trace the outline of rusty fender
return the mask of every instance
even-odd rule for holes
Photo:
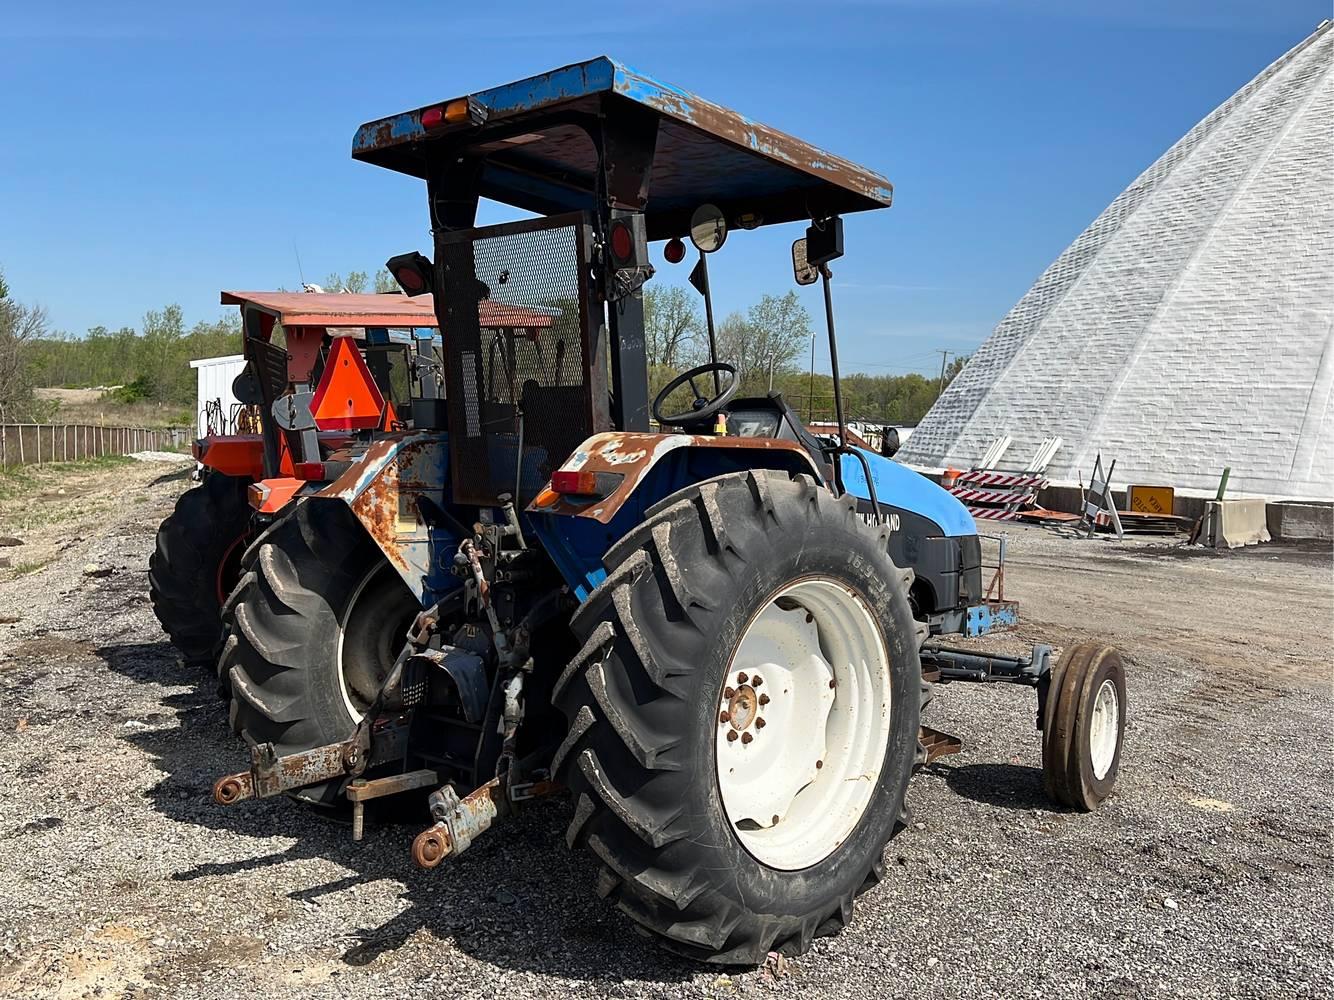
[[[568,499],[548,488],[541,491],[527,508],[529,512],[560,514],[590,518],[604,524],[609,522],[659,461],[679,449],[711,450],[744,456],[743,467],[781,469],[791,472],[806,472],[822,483],[824,477],[805,450],[796,442],[770,438],[611,431],[597,434],[585,440],[561,467],[561,471],[582,471],[611,474],[620,477],[617,487],[603,499],[592,502]]]
[[[448,473],[447,442],[437,433],[405,434],[378,438],[364,453],[342,452],[332,455],[330,461],[349,461],[353,464],[341,477],[311,497],[310,501],[328,500],[345,503],[417,598],[427,604],[426,589],[435,549],[451,540],[439,538],[421,519],[416,503],[418,496],[442,497]]]

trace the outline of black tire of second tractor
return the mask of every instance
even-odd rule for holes
[[[335,503],[302,501],[267,528],[244,555],[242,578],[224,606],[223,619],[228,632],[218,664],[219,679],[230,692],[230,716],[233,729],[252,743],[272,743],[280,756],[346,740],[357,724],[346,703],[340,678],[339,637],[352,612],[378,626],[378,656],[389,667],[407,629],[403,621],[421,608],[362,527]],[[291,796],[311,805],[342,810],[348,805],[339,792],[342,781],[331,781],[294,791]],[[368,702],[373,691],[358,692]]]
[[[221,615],[222,604],[233,585],[241,550],[250,531],[253,513],[247,501],[247,479],[212,472],[198,485],[181,494],[172,513],[160,525],[149,564],[150,597],[156,617],[187,664],[213,669],[224,637]]]
[[[855,895],[882,879],[884,846],[909,822],[905,797],[910,773],[925,760],[918,725],[927,693],[918,655],[922,627],[913,621],[906,594],[914,575],[894,565],[887,554],[887,529],[866,526],[849,500],[839,500],[808,477],[756,470],[722,477],[678,492],[649,510],[643,523],[612,547],[603,559],[608,575],[571,622],[582,648],[558,680],[553,696],[571,726],[553,764],[574,796],[575,812],[566,837],[571,847],[583,845],[602,861],[597,890],[669,950],[714,963],[758,965],[772,949],[789,956],[806,952],[815,936],[837,932],[850,920]],[[880,622],[891,664],[891,732],[877,788],[854,831],[826,859],[799,871],[782,871],[762,864],[745,850],[727,819],[718,788],[714,746],[721,686],[734,649],[750,617],[783,585],[812,573],[844,581],[861,593]]]

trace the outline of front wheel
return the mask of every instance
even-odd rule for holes
[[[916,627],[906,597],[911,574],[892,565],[883,534],[863,524],[855,509],[809,479],[760,471],[719,478],[675,494],[605,556],[608,575],[572,623],[584,646],[558,682],[554,697],[571,725],[556,761],[577,803],[567,839],[593,851],[605,865],[600,887],[624,912],[673,950],[714,962],[758,964],[770,950],[799,955],[818,933],[836,932],[850,918],[854,896],[880,876],[883,846],[907,824],[906,788],[916,760],[922,689]]]

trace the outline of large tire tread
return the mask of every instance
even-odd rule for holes
[[[884,876],[879,850],[858,884],[820,910],[797,917],[753,914],[712,884],[709,873],[691,865],[683,801],[671,794],[672,774],[683,766],[681,720],[685,698],[695,681],[695,664],[674,652],[703,638],[707,614],[733,589],[732,574],[753,553],[784,544],[796,517],[861,522],[853,504],[839,500],[809,478],[757,470],[697,485],[650,509],[644,521],[609,550],[604,559],[608,575],[576,614],[571,626],[585,644],[557,683],[553,697],[571,724],[555,762],[575,796],[575,813],[566,838],[572,846],[583,844],[602,861],[599,890],[670,949],[691,957],[726,964],[759,964],[770,950],[796,955],[808,949],[815,935],[837,932],[851,917],[854,897]],[[683,561],[673,540],[678,534],[704,538],[708,558]],[[891,838],[908,824],[906,795],[897,802]],[[912,572],[900,570],[893,583],[905,600]],[[913,684],[925,704],[930,685]],[[925,751],[918,742],[915,764],[924,760]],[[646,601],[657,613],[639,613]]]
[[[187,664],[211,667],[215,662],[225,637],[216,587],[219,564],[231,547],[250,530],[252,512],[245,497],[248,480],[212,472],[199,484],[181,494],[172,513],[160,525],[149,563],[149,590],[154,613]]]

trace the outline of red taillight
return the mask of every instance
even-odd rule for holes
[[[611,252],[615,261],[619,265],[630,261],[634,251],[634,239],[627,224],[615,222],[611,226],[610,235]]]
[[[294,464],[294,473],[297,478],[307,480],[322,480],[327,479],[325,465],[321,462],[305,462]]]
[[[558,494],[573,495],[590,495],[598,492],[596,476],[593,472],[585,471],[569,471],[561,470],[553,473],[551,481],[551,489]]]
[[[444,105],[426,109],[421,113],[420,118],[421,125],[425,128],[435,128],[445,124],[457,124],[469,121],[473,116],[473,107],[468,98],[460,98],[451,101]],[[480,115],[482,110],[479,106],[478,110]]]
[[[410,268],[402,268],[395,272],[396,279],[405,292],[411,295],[425,290],[425,283],[421,275],[416,271]]]

